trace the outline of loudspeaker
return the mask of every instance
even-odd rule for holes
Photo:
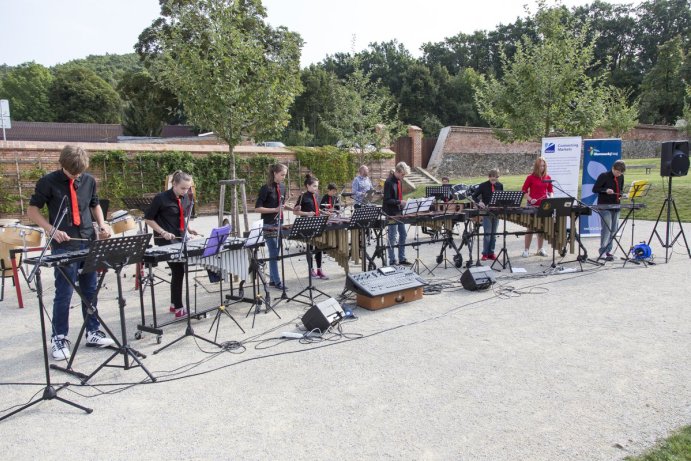
[[[463,286],[467,290],[474,291],[488,288],[495,283],[493,270],[489,267],[471,267],[463,273],[460,280]]]
[[[661,160],[660,173],[662,177],[677,176],[684,176],[688,174],[689,166],[689,141],[668,141],[661,144]]]
[[[345,314],[339,303],[334,298],[330,298],[311,307],[302,317],[302,322],[307,331],[319,330],[323,334],[332,326],[336,324],[344,318]]]

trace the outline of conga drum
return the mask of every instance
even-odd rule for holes
[[[127,232],[136,228],[134,218],[130,215],[128,211],[123,210],[119,210],[112,213],[111,218],[111,223],[110,223],[114,233],[118,234]]]

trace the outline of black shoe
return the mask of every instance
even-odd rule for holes
[[[604,257],[605,261],[613,261],[614,259],[613,255],[609,254],[607,254],[605,258]]]
[[[285,285],[280,282],[276,283],[272,282],[270,282],[270,286],[278,290],[282,290],[281,291],[285,289],[287,292],[288,288]]]
[[[413,264],[406,260],[401,260],[400,262],[399,260],[399,265],[404,266],[410,266]]]

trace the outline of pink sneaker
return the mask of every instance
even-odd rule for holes
[[[183,318],[188,316],[188,314],[187,309],[183,308],[181,308],[175,310],[175,318]]]
[[[169,306],[169,310],[171,313],[175,313],[177,309],[176,308],[175,306],[171,305]]]
[[[319,278],[319,276],[317,270],[313,269],[311,271],[311,277],[314,278]]]
[[[322,269],[318,269],[317,272],[317,277],[324,280],[328,280],[329,278],[323,271]]]

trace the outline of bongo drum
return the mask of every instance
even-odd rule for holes
[[[134,218],[130,215],[128,211],[122,210],[117,211],[112,213],[111,218],[111,223],[110,223],[114,233],[118,234],[123,233],[127,231],[135,229],[135,223]]]

